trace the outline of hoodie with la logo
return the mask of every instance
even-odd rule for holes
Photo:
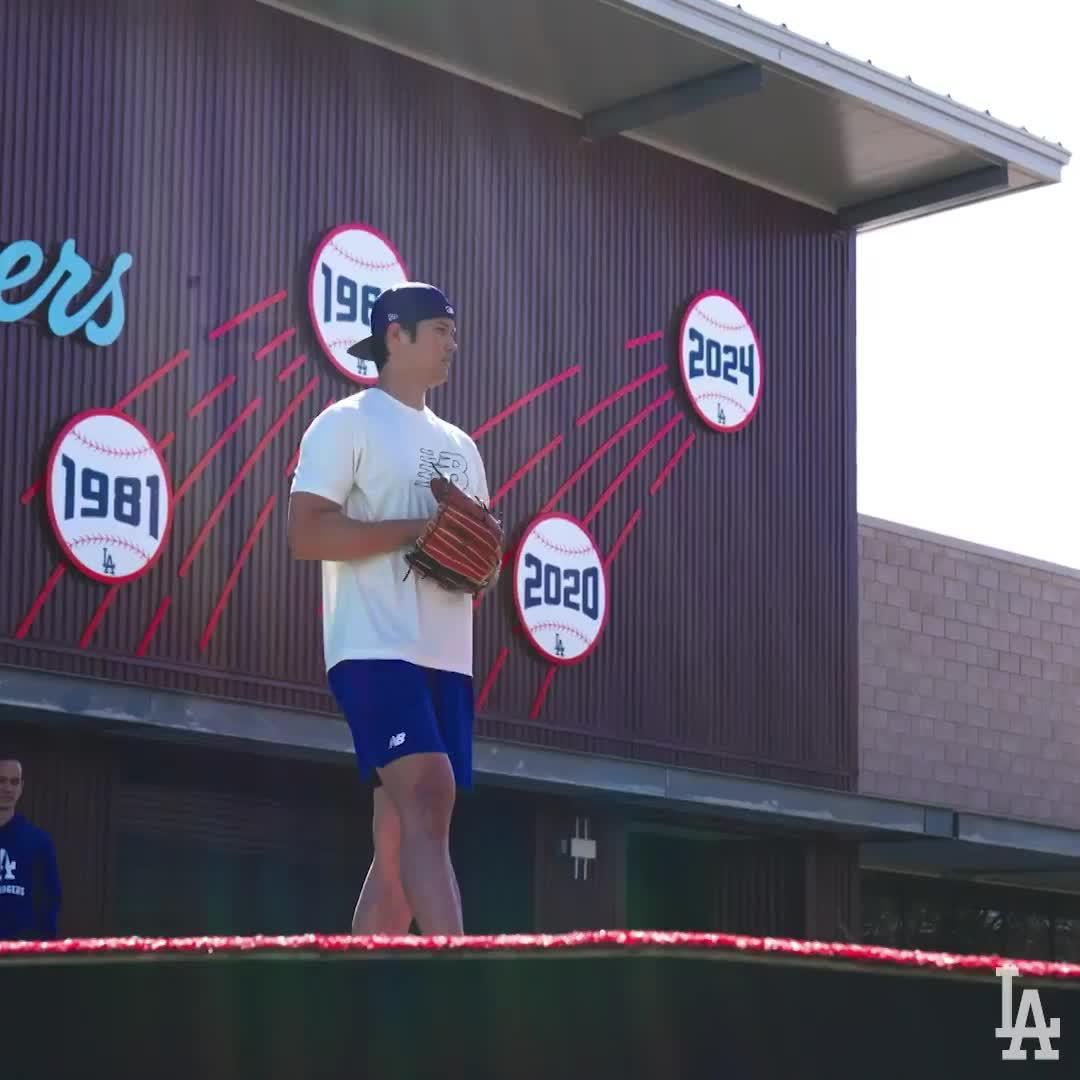
[[[21,814],[15,814],[8,823],[0,828],[0,940],[48,940],[58,936],[58,916],[61,893],[59,874],[52,842],[48,834],[30,823]]]

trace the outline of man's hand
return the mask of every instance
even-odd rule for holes
[[[476,597],[494,583],[501,565],[503,537],[501,521],[480,500],[469,496],[451,481],[438,473],[429,484],[438,504],[438,510],[415,544],[404,557],[411,567],[449,591],[471,593]]]

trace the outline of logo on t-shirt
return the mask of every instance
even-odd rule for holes
[[[445,450],[437,453],[432,450],[421,448],[418,474],[415,484],[419,486],[428,486],[433,478],[439,474],[451,481],[458,487],[467,491],[469,486],[467,461],[464,456],[456,452]]]
[[[4,848],[0,848],[0,881],[16,881],[15,871],[17,867],[17,861],[12,859]],[[16,885],[0,885],[0,894],[25,896],[25,886]]]

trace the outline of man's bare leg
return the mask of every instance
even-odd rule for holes
[[[372,827],[374,846],[374,856],[356,905],[352,921],[352,932],[359,935],[372,934],[404,935],[408,933],[413,916],[401,884],[400,867],[401,824],[396,809],[383,788],[377,786],[374,790],[374,801]]]
[[[409,906],[424,934],[460,935],[463,931],[460,897],[449,854],[449,831],[456,793],[454,776],[448,758],[442,753],[420,753],[399,758],[379,771],[384,789],[397,811],[401,832],[399,861],[402,886]]]
[[[454,868],[451,861],[450,868],[450,873],[456,901],[459,918],[463,927],[463,908],[459,885]]]

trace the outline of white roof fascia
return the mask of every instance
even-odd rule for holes
[[[868,62],[859,61],[714,0],[598,0],[609,5],[673,27],[724,48],[729,48],[814,84],[860,100],[875,109],[1014,166],[1045,182],[1059,182],[1062,168],[1072,157],[1063,147],[916,85],[912,81],[881,71]]]

